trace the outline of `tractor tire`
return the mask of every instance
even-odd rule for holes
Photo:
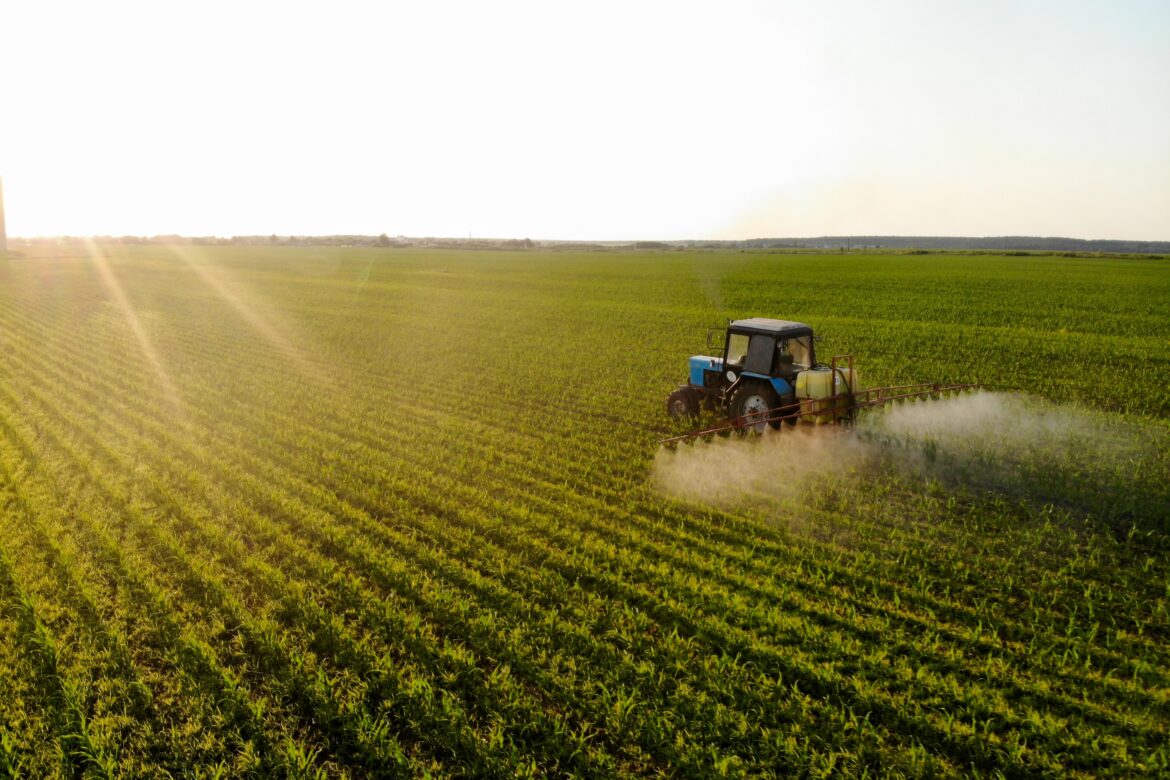
[[[681,388],[669,394],[666,404],[667,413],[674,419],[699,416],[699,404],[695,393],[689,389]]]
[[[795,426],[799,420],[799,416],[790,416],[783,420],[773,423],[774,428],[779,429],[783,423],[789,426]],[[794,393],[778,401],[781,406],[789,406],[794,407],[798,402]],[[797,410],[790,408],[784,413],[791,414]]]
[[[760,381],[750,381],[741,384],[732,394],[729,405],[729,411],[733,419],[742,420],[745,428],[762,434],[765,426],[770,425],[776,429],[781,424],[777,421],[767,421],[767,412],[779,406],[779,399],[772,387]]]

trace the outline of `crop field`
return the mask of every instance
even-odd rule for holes
[[[691,252],[565,253],[287,247],[111,247],[29,249],[0,262],[0,777],[1035,776],[1167,776],[1170,750],[1170,261],[1150,259],[941,255],[811,255]],[[853,430],[803,427],[664,450],[657,440],[684,429],[665,417],[665,396],[686,378],[686,357],[704,351],[706,329],[746,315],[803,320],[822,334],[818,355],[853,352],[865,386],[933,381],[985,383],[985,392],[867,414]]]

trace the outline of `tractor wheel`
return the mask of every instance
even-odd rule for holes
[[[758,433],[762,433],[766,425],[770,424],[775,428],[779,427],[779,422],[767,422],[768,411],[776,408],[779,404],[777,395],[771,387],[761,382],[746,382],[735,390],[730,400],[729,409],[732,417],[738,419],[742,417],[745,427]]]
[[[667,413],[673,418],[678,419],[686,417],[697,417],[699,413],[699,404],[693,391],[681,388],[671,393],[666,402]]]
[[[779,401],[781,406],[793,406],[798,403],[794,393]],[[799,416],[788,416],[783,422],[790,426],[795,426],[799,420]],[[779,429],[781,426],[781,422],[775,422],[772,427]],[[784,412],[791,415],[796,409],[790,408]]]

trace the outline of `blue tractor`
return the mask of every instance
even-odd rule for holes
[[[711,426],[661,440],[668,446],[734,430],[762,432],[769,425],[777,429],[784,423],[832,424],[852,421],[860,411],[880,407],[891,402],[940,397],[945,394],[981,389],[980,384],[945,384],[935,383],[859,389],[852,355],[835,355],[826,363],[816,361],[813,328],[800,322],[765,318],[732,320],[723,334],[721,356],[697,355],[689,359],[689,381],[671,393],[666,401],[667,412],[674,418],[697,418],[704,409],[728,418]],[[712,337],[716,331],[708,335],[708,351],[716,350]]]
[[[667,400],[667,412],[674,418],[697,417],[702,409],[715,411],[758,430],[766,423],[778,428],[781,420],[796,423],[799,404],[797,389],[799,376],[804,372],[823,368],[816,363],[813,329],[809,326],[798,322],[758,317],[731,321],[724,333],[722,357],[702,355],[692,356],[689,361],[689,382],[672,392]],[[709,335],[708,346],[714,348]]]

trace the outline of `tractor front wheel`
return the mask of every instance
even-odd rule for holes
[[[768,422],[769,410],[775,409],[779,404],[777,395],[772,388],[761,382],[748,382],[743,384],[734,391],[730,400],[729,409],[733,418],[742,422],[743,427],[762,434],[766,425],[770,424],[775,428],[779,427],[779,422]]]
[[[667,411],[672,418],[679,419],[686,417],[697,417],[699,413],[699,403],[694,392],[685,388],[680,388],[669,395],[666,405]]]

